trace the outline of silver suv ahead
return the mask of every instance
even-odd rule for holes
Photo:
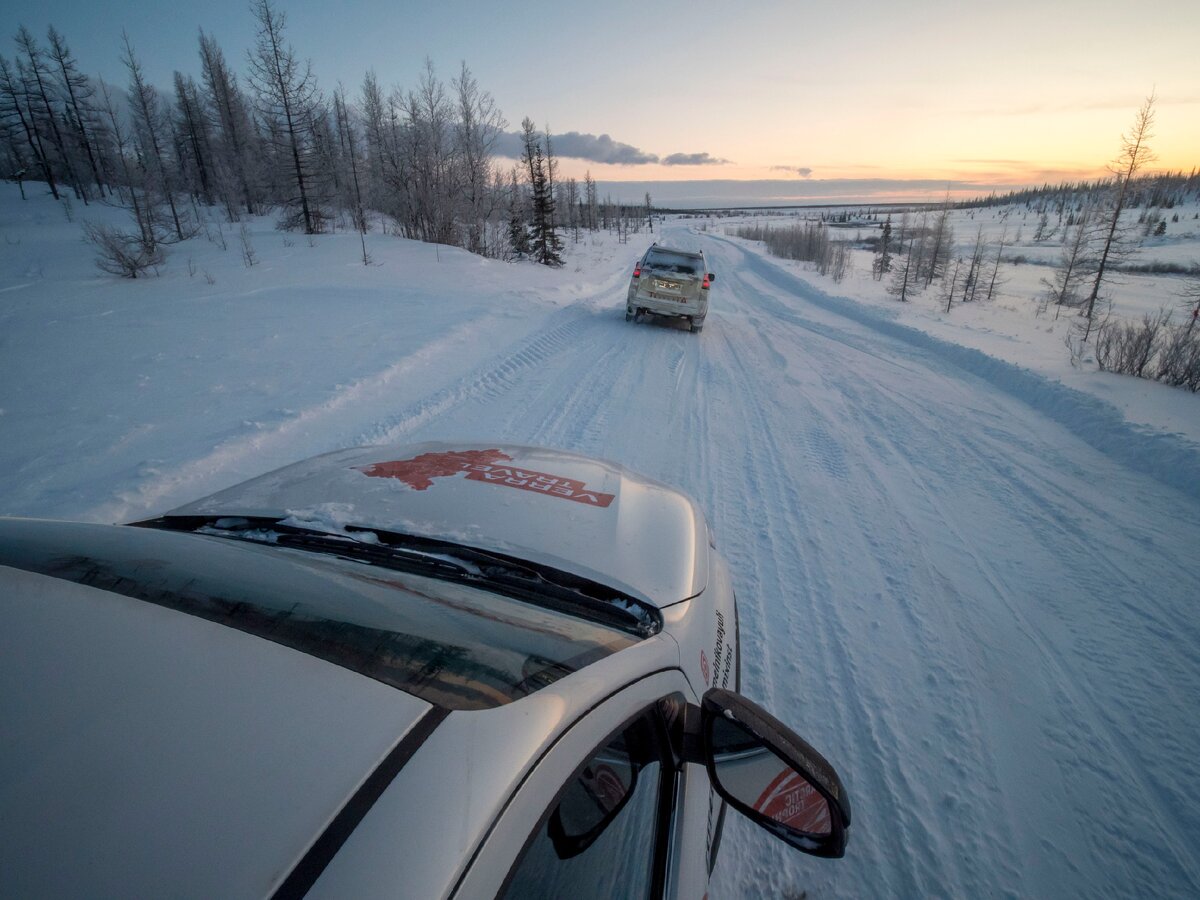
[[[627,296],[626,321],[639,320],[646,314],[687,319],[692,332],[701,332],[708,310],[710,285],[715,279],[715,275],[709,272],[703,252],[694,252],[664,247],[657,244],[651,246],[635,266]]]

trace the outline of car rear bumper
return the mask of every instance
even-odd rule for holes
[[[627,305],[634,313],[640,309],[662,316],[671,316],[701,318],[706,315],[708,306],[707,299],[673,300],[660,299],[642,294],[629,296]]]

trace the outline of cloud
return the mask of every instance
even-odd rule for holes
[[[556,157],[581,159],[604,164],[635,166],[661,163],[670,166],[724,165],[731,161],[712,156],[708,153],[676,153],[663,157],[642,150],[632,145],[617,141],[607,134],[598,135],[573,131],[551,135],[553,150]],[[520,159],[523,151],[522,135],[517,131],[499,134],[493,151],[501,156],[513,159]]]
[[[551,135],[554,154],[558,157],[578,158],[595,162],[622,165],[641,165],[659,162],[658,155],[645,152],[631,145],[614,140],[607,134],[597,135],[575,132]],[[522,139],[519,132],[500,134],[494,151],[509,158],[520,159],[522,151]]]
[[[809,167],[799,166],[791,166],[777,165],[771,167],[772,170],[779,171],[785,171],[803,178],[809,178],[812,174],[813,170]]]
[[[718,165],[729,164],[729,160],[713,157],[705,151],[701,153],[676,153],[668,155],[661,160],[662,164],[671,166],[682,165]]]

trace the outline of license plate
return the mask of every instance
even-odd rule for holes
[[[680,284],[675,282],[665,281],[655,279],[655,286],[660,289],[667,290],[677,290],[680,288]]]

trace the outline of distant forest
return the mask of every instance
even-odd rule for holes
[[[1057,185],[1044,184],[1040,187],[1016,190],[1000,194],[996,193],[953,204],[958,208],[969,208],[1023,205],[1031,211],[1062,213],[1080,209],[1097,198],[1113,190],[1120,182],[1120,175],[1088,181],[1064,182]],[[1148,208],[1171,209],[1180,204],[1190,201],[1200,201],[1200,171],[1194,169],[1189,173],[1177,172],[1135,176],[1129,179],[1128,196],[1125,204],[1126,208]]]

